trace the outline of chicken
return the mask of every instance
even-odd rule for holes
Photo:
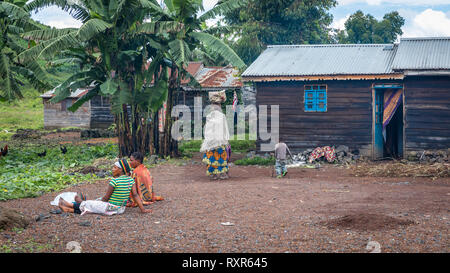
[[[6,144],[4,148],[0,148],[0,156],[6,156],[8,152],[8,147]]]
[[[64,146],[62,147],[60,147],[61,152],[64,154],[67,152],[67,148]]]
[[[48,151],[44,150],[44,152],[36,154],[40,157],[42,157],[46,156],[46,152]]]

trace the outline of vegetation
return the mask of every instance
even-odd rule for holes
[[[59,146],[50,147],[45,145],[39,146],[33,145],[21,148],[12,146],[9,147],[8,155],[0,158],[0,168],[2,171],[0,174],[0,201],[18,198],[33,197],[38,196],[45,192],[61,190],[71,184],[96,180],[96,176],[92,174],[83,174],[75,172],[74,170],[81,167],[91,165],[95,159],[104,157],[112,159],[116,157],[117,153],[117,146],[113,144],[105,144],[96,146],[80,145],[67,145],[67,154],[62,154]],[[46,150],[46,156],[42,157],[37,155]]]
[[[38,92],[30,86],[22,89],[23,99],[8,103],[9,102],[0,102],[0,141],[9,140],[18,128],[37,129],[43,129],[43,104]]]
[[[227,29],[231,32],[229,38],[233,48],[244,61],[248,65],[253,62],[268,45],[293,44],[304,44],[327,43],[331,40],[328,33],[329,26],[332,22],[332,15],[328,13],[329,9],[337,5],[337,1],[333,0],[312,0],[308,1],[298,0],[250,0],[245,9],[241,9],[228,12],[225,15],[224,21],[229,28],[220,28],[222,33]]]
[[[194,81],[192,76],[185,69],[188,61],[192,60],[192,51],[200,44],[242,69],[245,65],[236,54],[221,40],[207,33],[202,32],[203,23],[207,19],[242,6],[242,1],[232,0],[218,6],[198,17],[197,13],[203,10],[202,0],[164,0],[165,9],[154,0],[113,0],[71,1],[35,0],[27,4],[25,9],[29,11],[51,5],[56,5],[68,11],[73,17],[82,21],[83,25],[78,29],[50,29],[31,31],[23,35],[28,39],[41,41],[40,43],[20,54],[20,59],[25,61],[43,58],[49,61],[54,59],[56,54],[63,55],[64,59],[76,60],[81,66],[81,71],[74,74],[55,89],[55,96],[51,101],[58,102],[69,96],[71,91],[81,87],[91,86],[91,90],[72,105],[69,109],[74,111],[85,102],[98,95],[110,98],[113,113],[115,114],[119,140],[120,155],[127,155],[134,151],[153,152],[152,128],[146,121],[155,119],[156,111],[162,107],[164,101],[168,100],[166,118],[165,131],[159,153],[166,156],[176,150],[176,144],[170,137],[172,94],[179,87],[181,77],[187,77]],[[152,59],[151,65],[147,64],[148,59]]]
[[[403,34],[401,28],[406,21],[395,11],[384,15],[383,20],[379,21],[369,14],[365,14],[359,10],[350,16],[345,23],[345,29],[338,32],[336,36],[336,42],[349,44],[378,43],[392,43],[396,41],[397,37]]]
[[[19,59],[18,55],[25,50],[27,45],[25,40],[20,37],[25,31],[37,30],[43,27],[30,19],[30,14],[23,9],[25,1],[16,0],[0,1],[0,27],[1,31],[0,44],[0,101],[12,101],[23,98],[21,87],[26,81],[33,85],[36,89],[42,91],[52,87],[49,83],[45,72],[36,60],[31,60],[25,63]],[[30,47],[31,41],[28,45]]]
[[[232,148],[232,152],[239,152],[239,153],[251,151],[256,149],[256,144],[254,140],[230,140],[229,142]],[[202,140],[192,140],[190,141],[182,142],[179,147],[180,153],[184,155],[194,152],[199,152],[202,142]]]
[[[258,156],[254,156],[254,157],[245,158],[238,160],[237,159],[234,163],[237,165],[246,165],[244,166],[251,165],[263,165],[261,166],[275,165],[275,161],[276,161],[274,157],[271,157],[267,158]]]

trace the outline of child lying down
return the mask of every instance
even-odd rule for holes
[[[63,197],[60,197],[59,199],[58,206],[63,212],[67,212],[79,214],[83,214],[82,213],[80,209],[80,206],[82,202],[86,201],[86,196],[82,193],[80,192],[75,196],[74,201],[75,202],[69,202],[63,199]]]
[[[82,215],[86,213],[94,213],[107,215],[120,214],[124,212],[130,193],[134,200],[136,200],[139,207],[142,213],[147,213],[152,211],[144,208],[141,199],[137,193],[136,185],[130,176],[131,168],[126,159],[122,159],[115,163],[112,169],[113,177],[108,184],[106,193],[103,197],[96,200],[86,200],[85,196],[79,192],[75,198],[75,202],[71,203],[66,201],[62,198],[60,198],[58,205],[62,211],[77,213]]]

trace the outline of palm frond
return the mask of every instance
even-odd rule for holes
[[[155,34],[170,33],[174,33],[178,32],[183,28],[183,24],[175,21],[159,21],[157,22],[150,22],[144,23],[138,26],[135,31],[136,33]]]
[[[216,17],[233,11],[240,8],[247,6],[248,2],[248,0],[227,0],[227,1],[220,2],[222,3],[216,5],[211,9],[199,17],[200,22],[201,21],[205,21]]]
[[[82,25],[79,29],[77,33],[77,37],[78,37],[80,41],[86,41],[93,37],[94,36],[104,31],[112,26],[112,25],[100,19],[98,19],[94,18],[89,20]]]
[[[164,3],[167,8],[170,12],[173,12],[174,10],[174,6],[172,0],[164,0]]]
[[[183,40],[179,39],[172,40],[174,41],[169,42],[169,48],[170,48],[169,52],[173,58],[173,60],[177,65],[179,68],[188,62],[191,55],[191,52],[189,48],[187,43]]]
[[[28,70],[32,72],[32,73],[25,76],[30,83],[39,91],[45,91],[54,87],[50,85],[47,75],[47,74],[37,61],[29,61],[31,62],[27,62],[25,66]]]
[[[55,6],[59,7],[63,10],[69,13],[74,19],[79,20],[83,22],[87,21],[90,17],[89,11],[82,5],[78,5],[75,1],[59,0],[35,0],[28,3],[24,6],[24,10],[28,12],[35,11],[46,7]]]
[[[29,18],[30,16],[27,11],[26,11],[20,7],[11,3],[3,1],[1,1],[0,4],[0,12],[8,14],[8,17],[20,20],[24,20]]]
[[[37,41],[53,39],[58,37],[72,32],[77,31],[77,29],[73,28],[68,28],[60,29],[54,28],[50,28],[48,29],[44,29],[29,31],[25,33],[22,34],[22,37],[27,40],[33,40]]]
[[[157,3],[154,3],[154,1],[148,0],[138,0],[141,6],[145,9],[149,10],[156,15],[159,15],[163,16],[170,17],[170,14],[166,13]]]
[[[14,95],[13,93],[11,80],[10,73],[10,68],[9,61],[6,55],[4,54],[0,54],[0,72],[1,80],[0,80],[2,88],[0,88],[0,92],[2,93],[2,97],[8,101],[13,101],[14,99]]]
[[[58,39],[57,37],[48,40],[39,42],[39,43],[32,47],[22,52],[18,55],[18,58],[20,63],[24,63],[31,60],[36,59],[42,51],[45,48],[52,43]],[[77,33],[75,32],[70,32],[75,35]]]
[[[71,91],[72,92],[76,91],[77,88],[85,88],[85,87],[90,85],[90,84],[94,79],[91,71],[82,71],[71,76],[62,83],[55,88],[54,91],[54,98],[53,96],[50,100],[50,102],[59,102],[71,95]]]
[[[73,105],[68,108],[69,111],[74,112],[86,102],[90,100],[97,95],[98,95],[99,91],[99,85],[96,85],[95,87],[91,89],[85,94],[79,98],[77,100]]]
[[[221,40],[214,36],[207,33],[197,32],[193,32],[188,35],[199,41],[212,52],[218,54],[231,64],[236,67],[240,69],[245,69],[246,65],[236,53],[226,44]]]
[[[81,46],[81,42],[78,38],[76,34],[77,33],[71,32],[66,34],[65,34],[53,40],[49,44],[44,47],[37,57],[37,58],[41,57],[46,58],[51,58],[56,54],[64,50],[69,48],[73,48]]]

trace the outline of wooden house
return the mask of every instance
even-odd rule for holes
[[[41,95],[44,106],[44,129],[52,129],[70,127],[74,127],[90,129],[107,129],[114,121],[114,117],[110,111],[110,104],[108,98],[96,96],[89,101],[84,103],[77,111],[73,112],[69,111],[68,108],[81,97],[88,92],[89,88],[80,88],[71,93],[71,95],[67,98],[58,103],[50,103],[50,100],[53,96],[54,90],[51,90]]]
[[[360,154],[374,158],[391,157],[403,157],[410,151],[445,149],[450,148],[450,37],[438,37],[436,38],[405,38],[394,44],[363,44],[293,45],[269,46],[247,69],[242,75],[243,82],[253,82],[256,89],[256,105],[267,105],[270,113],[270,105],[279,105],[279,135],[293,151],[300,151],[317,147],[346,145],[352,150],[359,150]]]

